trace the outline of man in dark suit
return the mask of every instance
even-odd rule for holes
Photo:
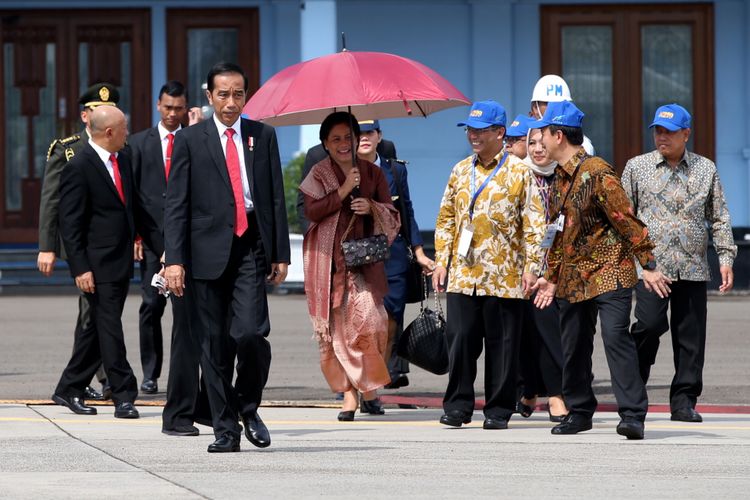
[[[137,382],[126,357],[121,318],[130,279],[133,274],[133,244],[137,222],[139,232],[151,246],[159,230],[140,223],[143,219],[133,196],[132,175],[129,156],[123,150],[127,135],[127,121],[122,111],[112,106],[98,106],[90,115],[91,142],[62,169],[59,214],[61,232],[71,272],[89,307],[94,329],[82,329],[75,339],[73,354],[61,377],[52,399],[58,404],[66,406],[76,413],[95,414],[97,410],[86,406],[81,399],[83,389],[95,370],[100,355],[111,386],[115,405],[115,418],[138,418],[139,414],[133,404],[137,395]]]
[[[216,441],[208,447],[208,452],[234,452],[240,450],[240,427],[236,417],[241,416],[248,440],[258,448],[270,445],[270,435],[257,412],[268,375],[271,358],[270,345],[266,338],[270,331],[265,283],[279,284],[286,278],[290,252],[281,167],[275,132],[272,127],[240,117],[247,95],[248,81],[240,67],[230,63],[217,63],[209,72],[207,78],[207,97],[214,110],[214,117],[186,129],[176,136],[165,207],[166,276],[169,288],[178,297],[183,295],[185,285],[191,287],[196,316],[193,327],[201,343],[201,366],[207,391]],[[237,359],[236,382],[232,387],[235,355]]]
[[[306,154],[301,177],[299,183],[301,184],[311,170],[313,166],[325,158],[328,154],[322,144],[318,144],[308,150]],[[377,154],[380,158],[391,159],[397,159],[395,144],[391,141],[382,138],[377,147]],[[300,222],[303,232],[306,232],[309,222],[305,217],[304,212],[304,196],[302,192],[298,191],[296,206],[298,218]]]
[[[160,89],[157,107],[162,119],[156,126],[133,135],[129,142],[132,153],[135,193],[151,224],[163,234],[164,204],[175,136],[182,130],[182,123],[188,113],[186,89],[181,82],[169,81]],[[185,299],[172,299],[173,320],[171,340],[169,380],[167,387],[167,400],[162,416],[163,425],[162,432],[169,435],[186,436],[196,436],[200,431],[193,425],[199,386],[199,346],[190,333],[190,324]],[[160,255],[139,240],[135,244],[136,259],[140,260],[142,302],[139,311],[140,350],[143,373],[141,391],[150,394],[158,391],[157,380],[161,372],[163,351],[163,345],[161,321],[166,304],[166,297],[151,285],[152,277],[161,270]],[[159,237],[159,246],[163,246],[163,237]],[[191,122],[197,120],[191,115]]]
[[[82,107],[81,120],[84,125],[84,130],[68,137],[54,140],[48,150],[40,202],[38,270],[45,276],[52,276],[57,257],[67,259],[60,235],[58,215],[59,199],[59,189],[61,173],[66,164],[88,144],[90,134],[88,124],[90,113],[98,106],[116,106],[119,100],[119,91],[110,83],[98,83],[88,88],[79,98],[79,102]],[[96,375],[102,386],[101,394],[89,385],[84,388],[84,395],[86,399],[102,400],[111,398],[111,389],[108,385],[103,368],[100,363]],[[76,332],[92,326],[86,301],[80,296]]]

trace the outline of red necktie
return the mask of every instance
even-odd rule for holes
[[[117,158],[114,153],[110,155],[110,161],[113,169],[114,179],[115,186],[121,200],[125,205],[125,197]]]
[[[226,161],[228,172],[232,187],[235,203],[235,229],[234,234],[241,237],[248,228],[247,216],[245,211],[242,180],[240,170],[241,167],[237,150],[233,140],[235,130],[231,128],[226,128],[225,135],[227,136],[226,153]]]
[[[165,158],[165,175],[167,180],[168,180],[171,164],[171,160],[173,147],[174,135],[173,133],[168,133],[167,137],[168,141]]]

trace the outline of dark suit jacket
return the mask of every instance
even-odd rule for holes
[[[59,229],[59,202],[60,198],[59,191],[61,174],[63,169],[68,162],[68,156],[78,154],[88,143],[88,135],[85,129],[78,134],[62,139],[57,139],[51,144],[47,155],[40,201],[39,224],[39,248],[40,252],[54,251],[57,256],[65,260],[66,256]]]
[[[328,154],[322,144],[318,144],[307,151],[303,167],[302,175],[299,182],[301,184],[311,170],[313,166],[325,158]],[[381,158],[395,159],[397,156],[395,145],[392,141],[382,139],[378,145],[376,151]],[[298,218],[302,227],[304,233],[309,225],[309,221],[305,218],[304,211],[304,195],[298,190],[296,206]]]
[[[133,276],[133,241],[137,229],[149,245],[153,244],[154,234],[158,235],[158,230],[140,223],[143,219],[142,213],[133,197],[131,162],[126,148],[119,152],[118,161],[126,201],[124,205],[104,164],[90,143],[66,165],[61,175],[59,214],[61,232],[72,276],[76,277],[88,271],[93,271],[95,282],[102,283],[126,280]],[[161,253],[161,249],[156,246],[156,252]]]
[[[166,252],[166,264],[184,264],[190,271],[193,278],[207,280],[219,278],[227,266],[232,246],[235,216],[234,198],[218,131],[213,117],[183,130],[175,138],[165,209],[164,232]],[[260,122],[241,119],[241,141],[253,204],[266,259],[266,269],[270,270],[271,263],[290,263],[290,248],[281,168],[276,135],[273,128]],[[252,136],[255,146],[251,152],[248,142]]]
[[[132,135],[129,140],[132,157],[132,165],[135,193],[146,217],[149,225],[157,227],[159,232],[163,234],[164,208],[167,188],[161,142],[158,127],[156,126]],[[160,246],[163,246],[163,238],[159,238]]]

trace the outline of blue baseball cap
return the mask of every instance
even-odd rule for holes
[[[552,125],[572,127],[577,128],[581,128],[584,114],[581,110],[577,108],[573,102],[569,101],[562,101],[558,102],[550,102],[547,107],[543,117],[539,120],[533,121],[528,124],[528,128],[543,128]]]
[[[368,132],[374,130],[380,130],[379,120],[364,120],[358,122],[360,127],[361,132]]]
[[[649,127],[661,126],[671,131],[690,128],[691,124],[691,115],[685,108],[675,103],[671,104],[663,105],[656,110],[653,122]]]
[[[506,126],[506,112],[502,105],[492,100],[474,102],[471,108],[468,119],[464,122],[459,122],[456,126],[465,126],[477,129],[482,129],[494,126]]]
[[[529,129],[528,124],[532,121],[530,117],[526,115],[519,114],[507,128],[505,136],[508,137],[521,137],[527,135]]]

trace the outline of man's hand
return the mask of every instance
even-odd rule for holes
[[[54,252],[42,252],[40,251],[38,255],[37,264],[38,270],[45,276],[49,276],[52,274],[56,260],[56,256]]]
[[[532,293],[536,291],[537,295],[534,299],[534,305],[540,309],[544,309],[552,303],[554,299],[557,286],[541,276],[531,288],[530,292]]]
[[[672,283],[670,279],[657,270],[651,271],[644,269],[642,275],[643,281],[646,289],[657,294],[661,298],[667,298],[671,292],[671,290],[668,285]]]
[[[87,293],[95,293],[95,286],[93,272],[89,271],[75,277],[75,284],[82,292]]]
[[[433,271],[432,280],[433,288],[439,292],[444,292],[446,289],[447,269],[442,266],[436,266]]]
[[[199,123],[203,120],[203,116],[202,111],[200,107],[192,107],[188,109],[189,126]]]
[[[288,271],[288,263],[272,263],[272,269],[270,274],[266,278],[268,283],[272,284],[277,285],[281,284],[286,278]]]
[[[528,297],[532,294],[532,289],[538,280],[538,276],[532,273],[524,272],[522,276],[522,289],[524,297]]]
[[[731,291],[733,287],[733,270],[731,266],[720,265],[720,271],[722,282],[719,288],[720,293],[724,294],[725,293]]]
[[[142,240],[136,240],[134,243],[134,261],[142,261],[144,257],[144,254]]]
[[[422,245],[414,247],[414,253],[416,260],[422,268],[422,272],[427,276],[431,276],[435,268],[435,262],[431,259],[425,255]]]
[[[167,280],[167,285],[171,293],[178,297],[182,297],[184,293],[185,283],[185,271],[183,266],[179,264],[174,264],[166,267],[164,271],[164,275]]]

